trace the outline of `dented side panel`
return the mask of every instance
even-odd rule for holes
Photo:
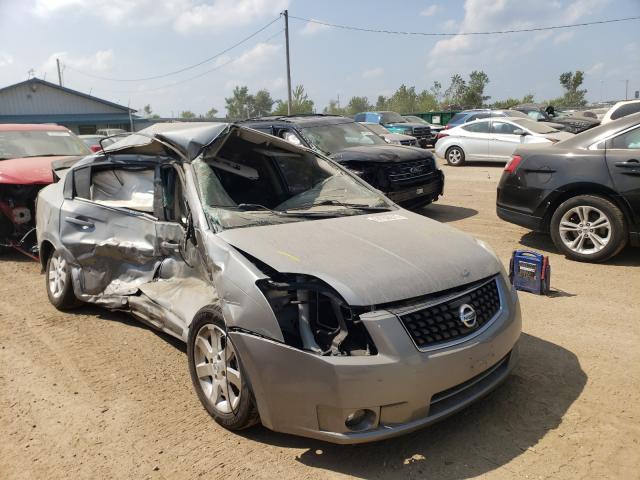
[[[78,199],[64,201],[61,209],[60,230],[61,241],[72,255],[76,264],[82,268],[79,274],[79,290],[84,295],[132,295],[141,284],[151,281],[159,264],[158,245],[154,220],[146,215],[130,214],[121,210]]]

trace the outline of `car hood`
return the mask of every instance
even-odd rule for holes
[[[424,124],[420,123],[406,122],[402,122],[398,123],[390,123],[384,124],[385,127],[400,128],[404,127],[411,128],[429,128],[429,125]]]
[[[49,184],[53,182],[52,171],[52,163],[63,159],[65,160],[78,159],[83,158],[80,156],[76,157],[66,156],[45,156],[41,157],[29,157],[0,160],[0,184],[18,184],[22,185],[35,184]]]
[[[396,133],[386,133],[382,135],[382,137],[391,141],[414,140],[415,140],[415,137],[408,135]]]
[[[352,306],[371,306],[404,300],[445,290],[482,279],[498,273],[502,267],[494,255],[479,245],[471,236],[428,218],[401,209],[390,212],[227,230],[218,235],[228,243],[280,272],[316,276],[331,286]]]
[[[388,163],[400,162],[424,159],[431,155],[429,152],[406,146],[390,145],[374,145],[370,146],[366,146],[350,147],[333,154],[329,157],[340,163],[358,161]]]

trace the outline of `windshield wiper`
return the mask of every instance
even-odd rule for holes
[[[251,211],[262,211],[273,214],[279,216],[296,216],[300,217],[311,216],[323,216],[322,213],[293,212],[285,210],[274,210],[260,204],[248,203],[241,203],[237,205],[210,205],[210,207],[226,209],[233,210],[237,210],[250,212]]]
[[[290,210],[294,210],[312,208],[318,206],[333,205],[337,206],[341,206],[345,208],[357,209],[365,211],[389,211],[391,207],[385,206],[374,206],[363,204],[351,203],[347,203],[341,202],[337,200],[323,200],[323,201],[300,205],[300,206],[287,209]]]

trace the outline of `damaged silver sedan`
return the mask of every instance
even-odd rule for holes
[[[488,246],[450,227],[399,208],[356,176],[325,157],[272,136],[233,124],[160,124],[125,139],[75,164],[58,182],[40,191],[37,207],[37,234],[49,300],[61,310],[86,302],[128,312],[148,324],[186,342],[192,383],[204,407],[224,427],[236,430],[260,422],[270,429],[340,443],[358,443],[383,439],[423,427],[456,412],[492,390],[506,378],[516,362],[521,323],[518,300],[498,259]]]

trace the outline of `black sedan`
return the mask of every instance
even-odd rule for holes
[[[582,261],[604,261],[619,253],[627,244],[640,247],[640,112],[594,128],[551,146],[526,145],[518,148],[505,168],[497,191],[497,214],[502,219],[531,229],[550,233],[555,245],[569,258]]]

